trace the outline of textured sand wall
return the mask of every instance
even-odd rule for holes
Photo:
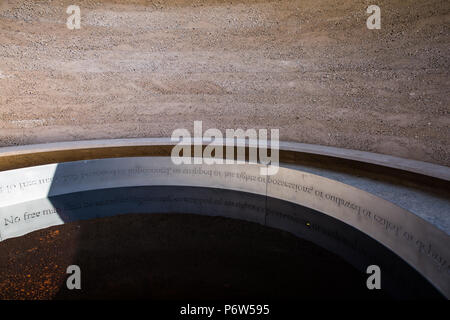
[[[450,165],[449,139],[450,2],[443,0],[409,1],[358,1],[348,0],[326,1],[185,1],[13,1],[2,1],[0,9],[0,146],[43,142],[102,138],[170,136],[174,129],[186,127],[192,131],[193,120],[202,120],[205,128],[280,128],[280,139],[378,152],[447,165]],[[81,6],[81,30],[66,29],[66,9],[71,3]],[[368,31],[366,7],[375,3],[381,7],[382,28]]]

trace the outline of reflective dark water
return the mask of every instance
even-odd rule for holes
[[[226,190],[186,187],[136,187],[99,190],[52,197],[51,202],[66,224],[37,231],[21,237],[0,242],[0,293],[1,298],[79,299],[106,298],[194,299],[331,299],[335,298],[378,299],[443,298],[432,285],[400,258],[382,245],[354,228],[319,212],[284,201],[247,193]],[[82,290],[68,290],[65,283],[67,265],[78,264],[82,271]],[[368,290],[366,268],[370,265],[378,265],[381,270],[381,290]],[[42,199],[28,202],[28,208],[42,209]]]

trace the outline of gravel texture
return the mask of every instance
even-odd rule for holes
[[[95,1],[83,0],[3,1],[0,6],[0,146],[83,139],[170,136],[175,128],[188,128],[192,133],[194,120],[203,120],[203,128],[278,128],[283,140],[341,147],[383,153],[450,166],[450,94],[450,2],[446,0],[376,0],[381,9],[381,30],[368,30],[366,9],[373,1],[337,0],[253,1],[241,0]],[[66,9],[71,3],[81,6],[81,30],[66,29]]]

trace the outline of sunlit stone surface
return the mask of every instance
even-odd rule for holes
[[[313,174],[282,167],[275,176],[260,176],[259,171],[260,165],[255,164],[235,165],[174,165],[168,157],[139,157],[82,161],[26,168],[1,172],[0,215],[0,232],[2,240],[26,234],[32,231],[74,220],[98,217],[101,213],[96,210],[90,211],[82,211],[80,215],[67,213],[67,209],[62,209],[51,200],[58,196],[79,192],[115,188],[146,186],[178,186],[222,189],[246,192],[267,197],[284,200],[319,211],[348,224],[377,240],[413,266],[445,294],[449,293],[449,238],[447,234],[413,214],[391,203],[359,189]],[[234,218],[252,221],[295,233],[295,217],[286,216],[282,219],[270,214],[270,201],[263,205],[263,211],[257,214],[243,210],[232,210],[222,214]],[[75,201],[71,210],[78,207],[90,206],[82,201]],[[205,211],[205,215],[215,214],[217,210]],[[168,202],[168,210],[173,210],[172,202]]]

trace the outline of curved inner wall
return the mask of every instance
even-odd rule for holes
[[[66,194],[48,198],[66,225],[41,230],[0,243],[0,253],[12,259],[3,259],[0,265],[1,274],[17,277],[17,281],[3,288],[2,296],[16,296],[23,285],[34,287],[28,280],[45,276],[51,285],[44,295],[56,298],[76,298],[77,294],[69,291],[64,285],[65,273],[58,265],[79,264],[95,286],[85,279],[84,297],[182,298],[187,296],[201,298],[224,298],[229,297],[279,299],[318,298],[338,296],[350,298],[441,298],[441,294],[415,270],[390,250],[368,236],[352,227],[320,212],[289,202],[250,193],[211,188],[159,186],[104,189]],[[365,283],[367,265],[376,264],[381,268],[383,293],[367,290]],[[36,212],[41,212],[46,203],[43,198],[26,204]],[[291,220],[289,234],[275,231]],[[21,208],[12,206],[9,214],[18,216],[22,213]],[[24,252],[22,257],[11,254],[20,248]],[[20,281],[29,273],[30,278]],[[0,279],[0,283],[9,283],[4,279]],[[38,268],[52,270],[44,272]],[[79,222],[85,219],[91,222]],[[28,259],[35,262],[30,265]]]
[[[306,207],[349,225],[382,244],[412,266],[446,296],[448,288],[448,235],[430,224],[405,210],[366,192],[336,181],[305,172],[281,167],[276,175],[265,177],[260,175],[261,165],[254,164],[236,165],[187,165],[175,166],[168,157],[139,157],[81,161],[41,166],[0,172],[3,184],[0,199],[3,205],[0,209],[0,234],[3,240],[76,219],[103,215],[98,209],[78,211],[75,215],[66,209],[62,210],[58,203],[60,197],[76,194],[81,197],[83,192],[98,190],[134,187],[165,186],[189,188],[196,187],[235,191],[249,193],[264,199],[261,213],[237,207],[231,211],[229,206],[223,215],[232,218],[251,221],[297,234],[299,225],[304,229],[304,221],[295,214],[278,210],[278,214],[271,215],[271,206],[274,199]],[[185,209],[180,211],[172,200],[165,203],[167,212],[189,212],[187,204],[182,205]],[[83,205],[82,198],[74,198],[71,211],[86,205],[89,209],[89,201]],[[212,208],[205,211],[196,207],[191,213],[210,215],[218,211]],[[120,201],[114,204],[117,209],[108,208],[106,212],[124,213],[130,210],[121,209]],[[140,203],[136,198],[136,205]],[[207,208],[207,204],[200,206]]]
[[[81,29],[71,30],[66,23],[68,1],[0,1],[0,115],[0,146],[23,145],[0,150],[0,245],[25,240],[39,232],[54,232],[46,228],[69,222],[67,214],[80,205],[75,198],[70,206],[62,199],[110,190],[128,192],[134,188],[196,188],[252,194],[263,199],[264,216],[240,208],[224,214],[296,234],[299,216],[295,212],[279,210],[277,219],[270,215],[274,199],[313,210],[317,216],[327,216],[357,230],[396,254],[437,288],[445,297],[450,298],[450,149],[448,145],[448,80],[449,76],[448,15],[450,2],[442,0],[391,0],[378,3],[382,25],[372,30],[367,23],[373,18],[366,3],[344,0],[330,6],[330,1],[213,0],[115,1],[80,1]],[[172,166],[168,157],[174,144],[163,138],[181,127],[191,130],[194,121],[202,121],[204,130],[280,128],[282,167],[275,176],[261,177],[259,165],[231,166]],[[86,211],[78,210],[72,218],[96,217],[87,204]],[[191,213],[209,214],[197,206]],[[119,138],[87,142],[73,140]],[[63,200],[64,210],[54,205]],[[46,143],[42,145],[24,146],[31,143]],[[144,141],[127,137],[146,137]]]

